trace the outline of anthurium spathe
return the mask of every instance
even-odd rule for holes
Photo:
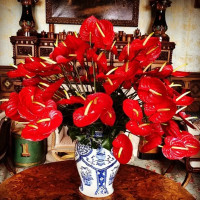
[[[156,58],[157,59],[160,54],[161,50],[161,43],[158,37],[152,37],[148,39],[148,36],[147,38],[142,40],[142,42],[143,48],[137,53],[136,60],[140,61],[140,62],[142,66],[146,66],[153,62]]]
[[[182,140],[176,137],[171,136],[167,136],[164,141],[165,141],[165,144],[162,149],[163,155],[167,158],[171,160],[174,160],[181,159],[187,155],[187,149],[183,141],[180,141]]]
[[[42,115],[40,115],[40,119],[39,119],[36,121],[30,122],[22,131],[21,137],[25,139],[31,140],[34,141],[39,141],[44,139],[48,137],[62,122],[62,115],[60,111],[56,110],[51,110],[50,112],[46,112]]]
[[[102,112],[102,108],[98,106],[97,106],[92,102],[88,104],[86,105],[88,106],[81,107],[75,110],[73,114],[73,120],[74,124],[78,127],[84,127],[89,125],[95,122],[100,116]]]
[[[150,134],[151,134],[151,129],[152,131],[151,124],[149,123],[140,123],[136,121],[132,120],[131,119],[128,123],[127,121],[126,127],[129,131],[135,135],[142,136],[146,136]]]
[[[70,50],[64,42],[60,42],[62,43],[59,43],[57,47],[55,47],[53,52],[52,53],[51,52],[49,56],[50,58],[58,63],[66,63],[73,59],[73,57],[68,57],[69,53],[70,55]]]
[[[13,78],[21,77],[30,78],[35,76],[36,74],[27,70],[24,66],[26,65],[22,63],[21,62],[18,66],[14,66],[18,69],[11,71],[10,71],[7,73],[8,77]]]
[[[144,107],[145,114],[148,116],[150,121],[154,123],[158,123],[165,122],[171,119],[175,114],[177,110],[177,108],[175,104],[171,99],[167,98],[166,97],[165,101],[161,102],[157,104],[145,104]]]
[[[19,114],[18,110],[19,96],[17,93],[13,92],[14,93],[11,93],[9,98],[8,101],[6,101],[0,105],[0,110],[4,110],[7,117],[11,118],[12,120],[19,121],[23,121],[23,120]]]
[[[115,122],[116,118],[116,115],[114,110],[111,106],[109,109],[104,109],[102,112],[100,116],[100,121],[101,119],[102,123],[109,126],[113,126]]]
[[[173,120],[170,120],[168,121],[162,125],[162,127],[165,132],[166,136],[170,136],[177,137],[180,135],[181,135],[180,129],[177,123]]]
[[[71,104],[76,104],[77,103],[84,104],[85,101],[80,97],[75,96],[71,96],[71,97],[68,98],[70,99],[62,99],[57,102],[58,106],[60,103],[61,105],[68,104],[68,105]]]
[[[143,115],[142,110],[137,100],[127,99],[123,101],[123,110],[128,117],[133,120],[140,122],[142,121]]]
[[[174,96],[173,100],[176,105],[179,106],[187,106],[193,103],[194,100],[195,99],[189,96],[186,96],[188,92],[189,93],[191,92],[189,91],[185,93],[179,95],[179,96],[174,95]]]
[[[112,23],[107,20],[99,20],[97,19],[93,16],[91,16],[84,21],[80,29],[80,38],[91,43],[94,43],[95,47],[98,48],[103,48],[108,50],[112,50],[113,39],[114,39],[115,34],[113,30],[113,26]]]
[[[116,159],[122,164],[124,164],[128,163],[132,156],[133,147],[131,142],[129,138],[124,134],[119,134],[112,143],[113,147],[113,154]]]
[[[190,132],[184,131],[182,131],[182,133],[178,138],[183,142],[185,146],[188,150],[186,152],[186,156],[184,157],[188,157],[196,155],[200,150],[200,144],[197,138],[189,133]]]
[[[155,148],[162,143],[162,139],[161,136],[153,134],[151,135],[149,135],[145,137],[146,142],[143,146],[142,145],[141,152],[145,153]]]
[[[100,93],[95,93],[87,96],[86,101],[85,99],[84,107],[81,107],[76,110],[75,111],[73,114],[73,120],[75,125],[79,127],[82,127],[87,126],[91,124],[97,120],[100,116],[100,118],[104,124],[109,125],[113,125],[115,121],[116,115],[115,117],[115,113],[112,107],[113,103],[112,98],[108,95],[104,93],[102,93],[98,92]],[[102,118],[105,117],[104,119]]]
[[[139,83],[138,92],[137,90],[139,98],[146,103],[159,103],[163,101],[166,95],[166,88],[162,81],[157,78],[153,77],[145,76],[147,77],[142,77]]]

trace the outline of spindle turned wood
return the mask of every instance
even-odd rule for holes
[[[3,182],[0,186],[0,199],[18,200],[24,199],[28,200],[32,199],[65,200],[63,199],[72,200],[82,199],[91,200],[96,198],[89,198],[83,195],[79,191],[80,179],[75,165],[75,161],[71,160],[69,161],[59,162],[46,164],[31,168],[17,174]],[[128,165],[121,165],[114,182],[114,193],[108,197],[104,198],[107,200],[134,200],[139,199],[145,200],[149,199],[154,200],[170,200],[174,199],[189,200],[194,200],[193,196],[186,190],[178,184],[171,180],[163,176],[148,170],[139,167]]]

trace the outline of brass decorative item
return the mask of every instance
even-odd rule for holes
[[[35,25],[35,23],[32,14],[32,7],[36,2],[37,4],[38,0],[18,0],[22,5],[22,13],[21,18],[19,22],[19,24],[21,27],[22,28],[18,30],[17,35],[20,36],[35,36],[37,35],[37,31],[34,29]]]
[[[152,26],[152,31],[153,31],[155,36],[160,37],[165,41],[169,41],[169,36],[164,32],[166,32],[168,28],[165,17],[165,12],[168,6],[169,7],[170,7],[172,2],[169,0],[150,0],[150,4],[152,7],[152,11],[154,12],[155,10],[155,18],[154,22]]]

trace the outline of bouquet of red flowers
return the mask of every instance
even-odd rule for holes
[[[113,153],[117,160],[122,163],[126,163],[130,160],[132,153],[132,144],[128,136],[130,134],[144,137],[147,142],[142,148],[142,152],[146,152],[158,146],[162,148],[163,155],[169,159],[180,159],[194,155],[200,150],[200,143],[194,136],[184,130],[180,130],[177,120],[181,121],[192,127],[187,114],[181,110],[193,102],[193,98],[189,97],[187,92],[178,93],[173,87],[178,85],[171,83],[167,77],[172,76],[187,76],[188,72],[181,72],[169,65],[165,63],[160,67],[150,70],[150,66],[159,55],[161,51],[161,44],[158,37],[152,37],[153,33],[143,40],[136,39],[126,45],[119,55],[115,46],[113,26],[108,20],[99,20],[92,16],[85,20],[81,26],[79,34],[67,35],[66,40],[59,43],[56,41],[54,50],[49,56],[49,58],[27,57],[25,63],[21,63],[16,66],[16,70],[8,72],[8,76],[12,78],[23,77],[23,89],[18,93],[13,92],[8,100],[1,104],[0,109],[5,111],[7,117],[19,122],[27,122],[22,132],[21,137],[34,141],[38,141],[48,137],[56,128],[63,125],[67,125],[69,129],[69,134],[73,140],[76,139],[95,148],[101,145],[105,148],[111,150],[113,147]],[[119,61],[123,62],[122,66],[109,66],[106,57],[107,51],[119,56]],[[102,138],[94,137],[95,130],[101,130],[104,134]],[[121,134],[122,131],[128,134]]]

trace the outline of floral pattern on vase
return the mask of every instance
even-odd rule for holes
[[[118,161],[113,157],[112,150],[111,152],[106,149],[99,147],[98,149],[94,149],[87,145],[82,144],[78,142],[77,141],[76,148],[75,158],[77,166],[77,167],[81,180],[81,185],[79,188],[80,192],[87,196],[94,197],[104,197],[109,195],[113,193],[114,189],[113,188],[113,182],[120,165]]]

